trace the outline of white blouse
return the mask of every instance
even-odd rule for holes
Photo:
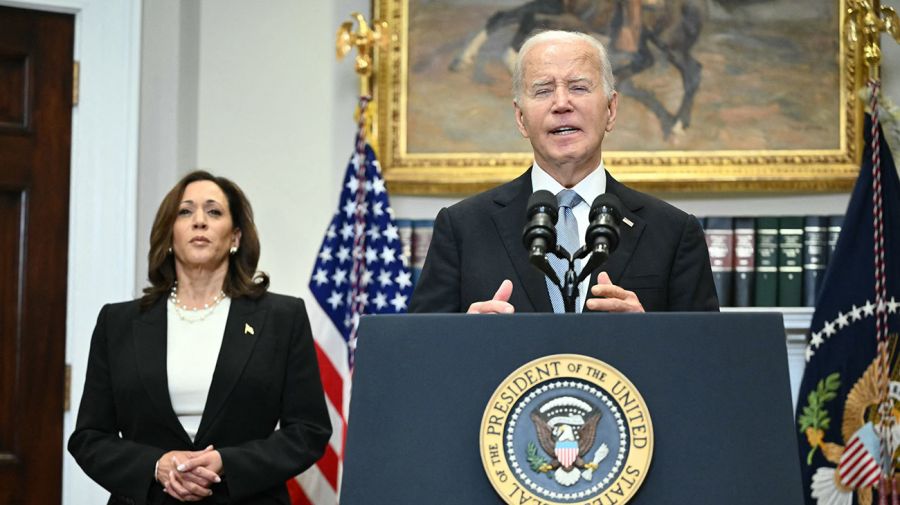
[[[167,303],[167,370],[169,393],[174,412],[192,441],[195,439],[203,413],[222,342],[231,300],[227,296],[217,305],[209,309],[198,311],[177,310],[171,299]]]

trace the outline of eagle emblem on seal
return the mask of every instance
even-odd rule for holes
[[[607,445],[603,443],[590,458],[589,454],[595,443],[598,422],[601,417],[601,412],[589,403],[573,396],[562,396],[548,401],[532,412],[530,417],[535,427],[539,443],[549,460],[539,455],[534,445],[530,443],[528,459],[533,470],[547,474],[562,486],[573,486],[580,478],[589,481],[593,478],[593,472],[609,452]]]

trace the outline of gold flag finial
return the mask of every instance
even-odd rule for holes
[[[355,68],[360,77],[360,96],[370,96],[370,90],[369,82],[371,76],[375,50],[376,46],[385,46],[389,40],[388,23],[383,21],[374,21],[369,25],[362,14],[355,12],[350,16],[355,19],[358,26],[357,31],[353,31],[354,22],[350,21],[342,23],[337,32],[336,49],[336,55],[339,60],[346,56],[354,47],[358,50],[355,60]]]
[[[880,77],[881,52],[880,37],[882,32],[888,33],[900,44],[900,20],[894,8],[880,5],[880,0],[848,0],[846,14],[847,37],[851,47],[857,48],[858,43],[862,45],[863,59],[868,70],[869,78],[877,81]]]
[[[370,25],[360,13],[354,11],[351,15],[355,20],[358,27],[357,31],[353,31],[354,21],[343,22],[336,32],[336,56],[339,61],[355,47],[358,51],[355,60],[355,69],[360,78],[359,96],[371,98],[371,90],[372,72],[376,47],[386,47],[391,37],[387,22],[375,20]],[[376,114],[376,103],[372,101],[365,110],[365,129],[370,140],[375,143],[373,127],[373,121]],[[360,111],[357,107],[356,116],[358,122]]]

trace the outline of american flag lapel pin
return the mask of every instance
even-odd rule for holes
[[[622,221],[627,225],[630,227],[633,227],[634,225],[634,224],[631,220],[626,217],[623,217]]]
[[[255,335],[254,328],[247,323],[245,323],[244,332],[244,334]]]

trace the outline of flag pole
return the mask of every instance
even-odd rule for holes
[[[893,450],[892,429],[895,421],[892,411],[892,401],[889,394],[890,376],[890,348],[888,336],[888,320],[884,246],[884,235],[881,176],[879,111],[881,48],[880,40],[882,31],[888,33],[900,43],[900,20],[894,9],[880,5],[880,0],[848,0],[846,23],[848,43],[856,51],[862,50],[862,62],[867,71],[867,86],[869,90],[869,103],[871,118],[871,136],[873,215],[876,313],[876,332],[878,360],[878,371],[877,378],[881,395],[878,415],[882,418],[879,426],[881,451],[882,473],[879,489],[879,505],[888,505],[888,495],[891,505],[900,505],[895,478],[895,466],[893,462]]]

